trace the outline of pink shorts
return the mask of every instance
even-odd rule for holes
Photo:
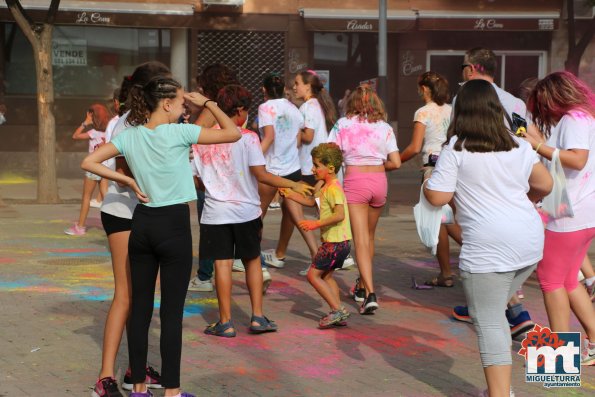
[[[563,288],[568,292],[572,292],[578,285],[578,274],[583,261],[591,242],[595,237],[595,228],[590,228],[572,232],[556,232],[545,229],[544,251],[542,261],[538,264],[536,273],[543,292],[551,292],[558,289]]]
[[[343,187],[348,204],[367,204],[376,208],[382,207],[386,203],[387,191],[387,180],[385,172],[359,172],[357,169],[351,168],[344,178]]]

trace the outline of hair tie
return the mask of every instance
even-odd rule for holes
[[[310,74],[315,75],[313,76],[319,77],[317,73],[313,70],[309,69],[305,70]]]
[[[132,75],[128,75],[124,77],[127,81],[132,81]]]

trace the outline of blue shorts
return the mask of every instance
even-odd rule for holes
[[[341,268],[350,251],[350,240],[336,243],[332,242],[324,242],[319,248],[313,261],[312,266],[318,270],[325,271],[332,271]]]

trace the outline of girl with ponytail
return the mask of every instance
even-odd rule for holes
[[[372,314],[379,306],[374,290],[372,271],[375,231],[382,209],[386,202],[388,184],[385,172],[399,168],[401,161],[392,127],[387,123],[384,105],[375,92],[367,85],[360,85],[349,97],[345,117],[339,119],[330,132],[329,142],[336,142],[342,150],[346,167],[343,187],[345,192],[350,219],[357,264],[360,274],[351,292],[356,302],[362,302],[359,314]]]
[[[161,296],[161,340],[162,366],[161,385],[165,389],[164,396],[194,397],[187,393],[180,393],[180,366],[183,310],[192,266],[192,243],[188,202],[197,199],[188,157],[191,144],[208,144],[236,142],[241,136],[233,121],[217,107],[217,103],[197,93],[185,93],[178,82],[166,76],[156,76],[144,84],[135,83],[130,91],[130,113],[127,118],[131,126],[83,160],[81,168],[129,187],[140,201],[133,214],[128,248],[132,293],[128,326],[128,343],[131,371],[129,381],[133,386],[132,397],[149,397],[145,363],[148,352],[148,333],[154,305],[156,278],[160,274]],[[222,129],[203,128],[192,124],[176,124],[185,110],[185,101],[210,109]],[[103,166],[101,162],[118,155],[124,155],[135,179]]]

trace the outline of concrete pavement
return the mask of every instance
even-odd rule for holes
[[[239,335],[231,340],[203,335],[204,326],[218,318],[215,293],[189,293],[186,308],[182,370],[182,385],[185,390],[203,396],[473,396],[486,388],[472,325],[450,319],[451,306],[464,303],[462,287],[416,290],[411,288],[412,276],[420,282],[435,275],[437,264],[418,241],[411,210],[419,195],[419,177],[412,172],[391,177],[391,215],[381,219],[378,229],[375,280],[381,307],[375,316],[359,316],[356,304],[346,296],[357,275],[356,271],[339,271],[337,277],[346,305],[352,314],[347,327],[324,330],[316,329],[317,321],[328,309],[299,272],[307,265],[307,250],[298,233],[292,238],[287,266],[282,269],[271,269],[273,281],[265,300],[265,313],[279,324],[279,333],[255,336],[247,333],[250,313],[248,296],[242,273],[234,273],[233,316]],[[60,193],[66,204],[52,206],[31,204],[35,194],[35,182],[11,177],[0,178],[0,195],[9,206],[0,209],[0,314],[0,396],[89,396],[100,366],[103,327],[113,288],[113,280],[107,242],[100,224],[98,209],[91,209],[88,235],[80,237],[67,236],[62,231],[78,217],[81,180],[60,179]],[[583,368],[581,388],[547,390],[538,384],[524,383],[524,359],[513,354],[513,386],[517,396],[587,396],[595,393],[595,367]],[[525,304],[536,322],[545,325],[547,319],[536,280],[533,275],[525,286]],[[273,248],[279,231],[280,211],[270,211],[265,221],[263,248]],[[150,336],[149,362],[159,369],[159,318],[156,309]],[[127,365],[127,353],[124,339],[118,359],[120,380]],[[196,216],[193,208],[194,241],[198,238]],[[458,248],[454,248],[451,260],[456,264]],[[573,319],[572,330],[580,330],[579,324]],[[515,342],[513,350],[519,350],[520,344]]]

